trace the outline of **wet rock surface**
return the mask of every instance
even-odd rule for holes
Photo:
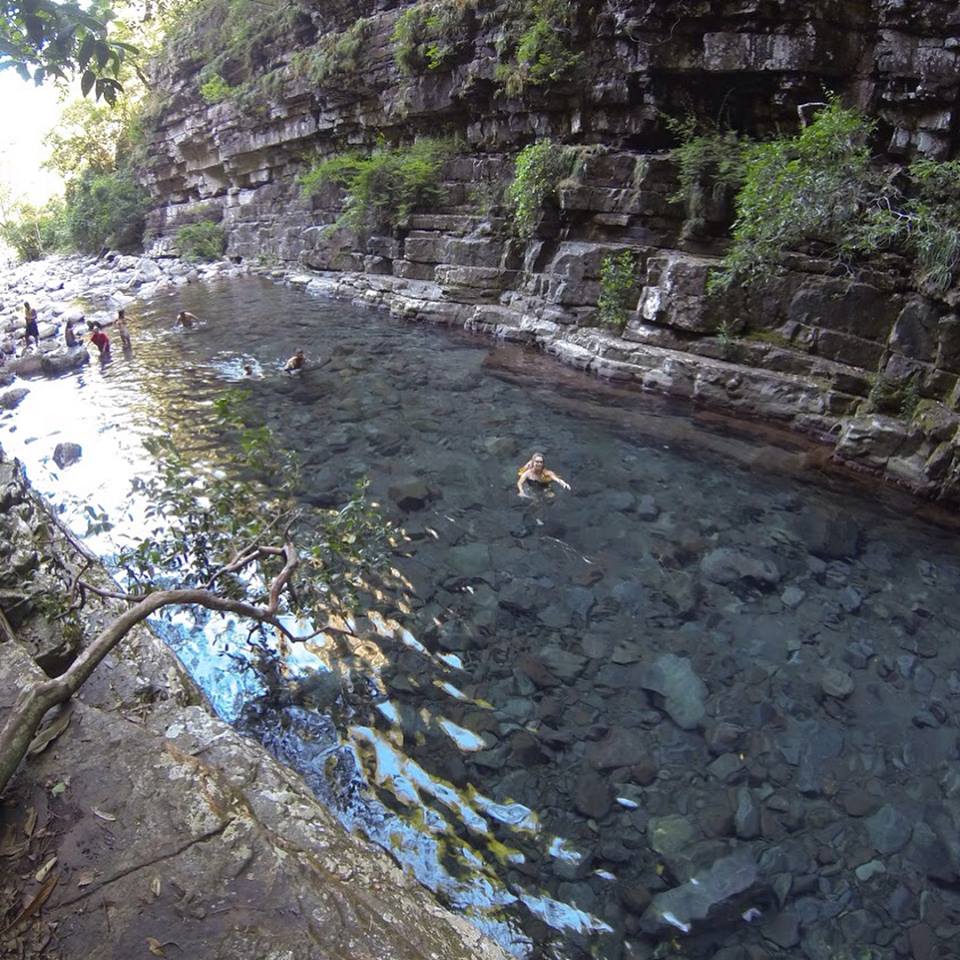
[[[260,700],[226,669],[239,647],[227,631],[171,638],[219,707],[297,769],[346,824],[375,838],[449,902],[467,905],[498,937],[532,956],[654,958],[678,938],[683,956],[835,959],[869,949],[875,957],[950,956],[960,922],[957,748],[960,671],[955,636],[960,623],[960,570],[953,534],[909,517],[909,501],[816,486],[761,467],[781,460],[774,449],[696,427],[692,413],[597,385],[505,347],[491,358],[477,342],[433,333],[252,281],[184,294],[187,308],[211,321],[194,336],[174,340],[162,324],[168,301],[141,304],[145,367],[183,371],[144,386],[135,366],[117,363],[79,388],[93,407],[111,391],[99,415],[135,431],[142,390],[159,391],[157,408],[199,430],[206,400],[237,379],[239,356],[254,356],[266,375],[255,386],[263,419],[297,446],[311,467],[309,496],[340,503],[360,475],[406,532],[348,641],[319,640],[286,661],[291,683],[331,671],[292,705]],[[547,462],[574,487],[523,501],[515,496],[516,469],[534,449],[545,449]],[[77,470],[107,451],[75,423],[85,454],[61,492],[68,516],[96,499]],[[295,382],[271,373],[302,339],[326,362]],[[289,329],[268,336],[224,323],[243,306],[256,315],[285,315]],[[37,429],[32,395],[24,400],[14,441]],[[642,516],[621,491],[656,502]],[[42,473],[44,444],[22,445]],[[390,493],[414,485],[415,509]],[[691,931],[661,919],[668,912]],[[463,402],[450,418],[451,395]]]

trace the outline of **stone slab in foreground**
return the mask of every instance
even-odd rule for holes
[[[0,855],[0,894],[5,908],[15,901],[22,909],[55,877],[50,896],[39,910],[0,937],[0,956],[117,960],[153,956],[266,960],[393,960],[503,958],[503,953],[463,920],[447,913],[379,851],[346,833],[310,793],[300,778],[198,705],[183,705],[174,697],[149,704],[126,694],[144,679],[131,659],[101,664],[104,676],[84,701],[76,701],[68,728],[48,749],[21,767],[0,809]],[[0,721],[20,688],[41,674],[31,658],[17,642],[0,643]],[[166,655],[151,636],[146,657],[149,674]],[[106,686],[118,692],[113,706],[91,703],[104,700]],[[168,663],[174,686],[180,672]]]

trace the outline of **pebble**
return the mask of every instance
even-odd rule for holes
[[[844,699],[850,696],[854,689],[854,682],[851,676],[843,671],[833,668],[828,668],[821,676],[820,682],[821,690],[828,696],[840,699]]]

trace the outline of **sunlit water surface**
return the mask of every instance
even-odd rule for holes
[[[3,446],[24,460],[34,484],[62,509],[65,520],[103,556],[142,529],[141,506],[130,495],[132,477],[152,468],[141,441],[154,433],[217,444],[212,404],[226,389],[243,383],[253,391],[253,408],[303,460],[311,502],[328,506],[345,500],[357,478],[370,477],[372,494],[407,528],[406,554],[395,558],[398,588],[357,624],[353,641],[322,635],[309,643],[278,647],[289,679],[334,674],[341,694],[282,706],[264,704],[257,672],[236,669],[248,654],[246,627],[227,620],[180,617],[159,627],[223,717],[247,727],[304,776],[347,826],[367,833],[441,896],[519,956],[579,957],[587,951],[618,957],[624,941],[639,935],[626,889],[656,885],[663,869],[643,838],[647,817],[691,809],[711,756],[700,732],[675,728],[641,691],[636,670],[663,650],[691,656],[712,691],[723,717],[760,729],[766,721],[763,698],[743,698],[737,678],[794,667],[799,678],[859,637],[897,646],[899,613],[921,602],[945,637],[960,623],[960,574],[949,534],[904,516],[906,502],[826,490],[760,466],[781,459],[752,440],[694,425],[689,410],[609,388],[513,348],[397,322],[381,314],[251,279],[186,290],[132,307],[133,353],[53,381],[35,382],[23,405],[0,425]],[[700,575],[702,557],[724,546],[774,561],[783,577],[774,589],[714,582]],[[798,530],[811,510],[852,517],[861,534],[856,556],[816,559]],[[637,761],[600,773],[586,761],[591,744],[618,728],[648,744],[655,779]],[[573,490],[522,502],[515,493],[516,469],[537,448]],[[387,490],[415,479],[425,481],[434,497],[422,509],[401,515]],[[590,816],[590,801],[574,801],[585,777],[612,778],[611,809]],[[51,453],[61,439],[83,445],[81,462],[58,472]],[[285,376],[282,361],[301,346],[311,361],[303,376]],[[785,735],[807,729],[813,703],[792,711]],[[194,330],[175,329],[171,319],[182,308],[204,319]]]

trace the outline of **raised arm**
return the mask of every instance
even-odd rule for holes
[[[557,474],[550,470],[544,470],[543,475],[549,480],[558,483],[563,488],[567,490],[571,489],[570,485]]]

